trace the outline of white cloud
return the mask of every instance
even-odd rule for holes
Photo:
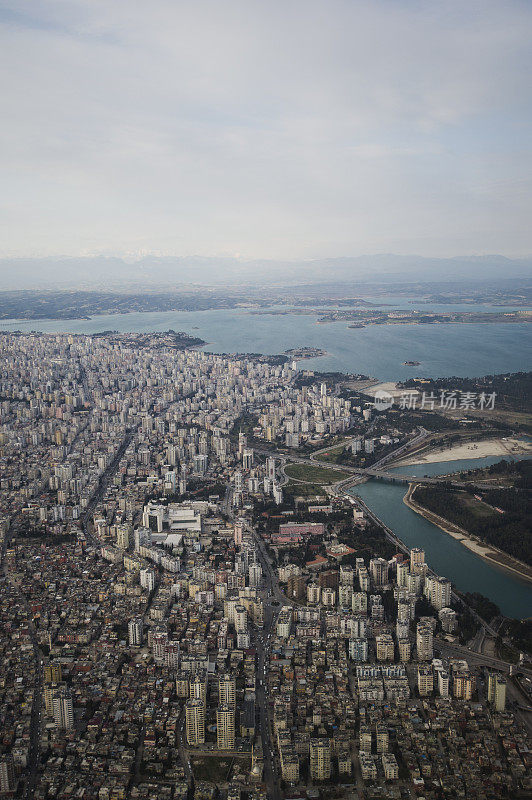
[[[1,233],[3,254],[43,254],[93,252],[239,253],[259,257],[311,257],[389,251],[440,254],[495,251],[515,254],[532,251],[528,222],[532,188],[520,179],[530,172],[530,37],[532,30],[532,6],[525,2],[437,2],[433,0],[298,0],[279,2],[179,0],[33,2],[18,0],[0,8],[0,51],[4,121],[0,129]]]

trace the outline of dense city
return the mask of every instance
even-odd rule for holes
[[[511,798],[532,796],[532,754],[529,724],[514,673],[532,677],[532,671],[472,652],[459,637],[462,621],[474,619],[480,636],[485,624],[459,599],[448,578],[434,573],[421,548],[407,549],[346,490],[345,473],[317,492],[287,477],[287,455],[319,450],[334,436],[352,436],[351,452],[364,454],[376,469],[394,451],[423,435],[416,426],[380,424],[378,412],[288,359],[217,355],[176,346],[175,334],[0,334],[0,463],[2,570],[0,578],[1,698],[0,795],[45,800],[171,800],[175,798],[267,800],[286,798]]]

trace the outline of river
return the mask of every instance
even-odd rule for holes
[[[439,528],[413,511],[402,502],[407,487],[380,481],[371,481],[353,488],[351,493],[359,496],[378,517],[393,530],[408,547],[420,547],[425,550],[427,563],[438,573],[448,578],[462,591],[479,592],[496,603],[504,614],[510,617],[523,618],[532,616],[532,583],[521,580],[481,559]],[[448,462],[439,462],[401,467],[393,470],[399,474],[413,475],[420,477],[446,474],[451,472],[479,468],[501,461],[501,457],[482,458]]]

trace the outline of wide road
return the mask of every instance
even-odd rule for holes
[[[384,456],[372,466],[372,469],[378,469],[390,461],[396,459],[412,449],[412,447],[420,444],[432,434],[423,427],[419,427],[418,432],[414,438],[403,444],[393,451]],[[334,445],[331,447],[324,447],[310,454],[311,460],[317,460],[321,454],[328,453],[331,449],[335,449],[339,445]],[[366,438],[375,423],[373,422],[366,432]]]
[[[415,483],[431,485],[443,485],[454,488],[462,488],[467,487],[481,489],[492,489],[498,487],[492,483],[474,482],[453,482],[443,477],[422,477],[399,474],[379,468],[379,466],[402,454],[408,445],[402,445],[401,447],[389,454],[371,467],[365,468],[342,464],[341,465],[319,459],[317,455],[322,452],[327,452],[327,448],[305,456],[287,452],[279,452],[273,449],[269,450],[258,448],[254,448],[257,453],[268,456],[272,456],[285,461],[307,465],[350,474],[354,477],[367,478],[373,478],[403,484]],[[425,434],[421,433],[412,441],[415,442],[424,438]],[[352,479],[345,479],[343,483],[348,484]]]
[[[102,498],[108,486],[110,481],[118,469],[120,462],[124,454],[134,437],[137,429],[134,428],[127,431],[121,443],[115,453],[112,460],[101,475],[88,503],[80,519],[81,526],[86,536],[96,547],[102,543],[88,531],[88,523],[90,516]]]
[[[267,689],[267,675],[270,653],[270,643],[277,615],[275,608],[271,605],[273,597],[277,598],[279,591],[279,587],[260,538],[244,518],[241,518],[247,531],[251,533],[257,547],[267,594],[263,607],[263,628],[257,632],[256,644],[257,666],[258,673],[256,684],[256,703],[259,710],[259,722],[263,753],[264,772],[263,777],[269,800],[282,800],[278,769],[274,755],[274,745],[272,741],[271,731],[269,697]],[[234,522],[236,518],[232,508],[232,490],[229,484],[226,489],[224,501],[224,510],[228,517]],[[283,602],[281,597],[278,602]]]
[[[264,600],[263,629],[258,631],[256,642],[257,664],[256,700],[259,711],[259,720],[264,762],[264,781],[267,791],[269,800],[281,800],[279,765],[275,755],[275,745],[272,739],[272,729],[269,704],[271,699],[268,690],[267,676],[270,657],[270,647],[280,606],[289,602],[280,591],[277,578],[272,568],[263,543],[257,533],[245,522],[246,530],[252,534],[257,550],[263,573],[263,577],[267,595]],[[273,607],[273,601],[279,604]]]

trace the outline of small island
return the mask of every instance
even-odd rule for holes
[[[320,348],[306,346],[304,347],[293,348],[284,351],[284,354],[295,360],[301,360],[322,357],[328,354],[326,351]]]

